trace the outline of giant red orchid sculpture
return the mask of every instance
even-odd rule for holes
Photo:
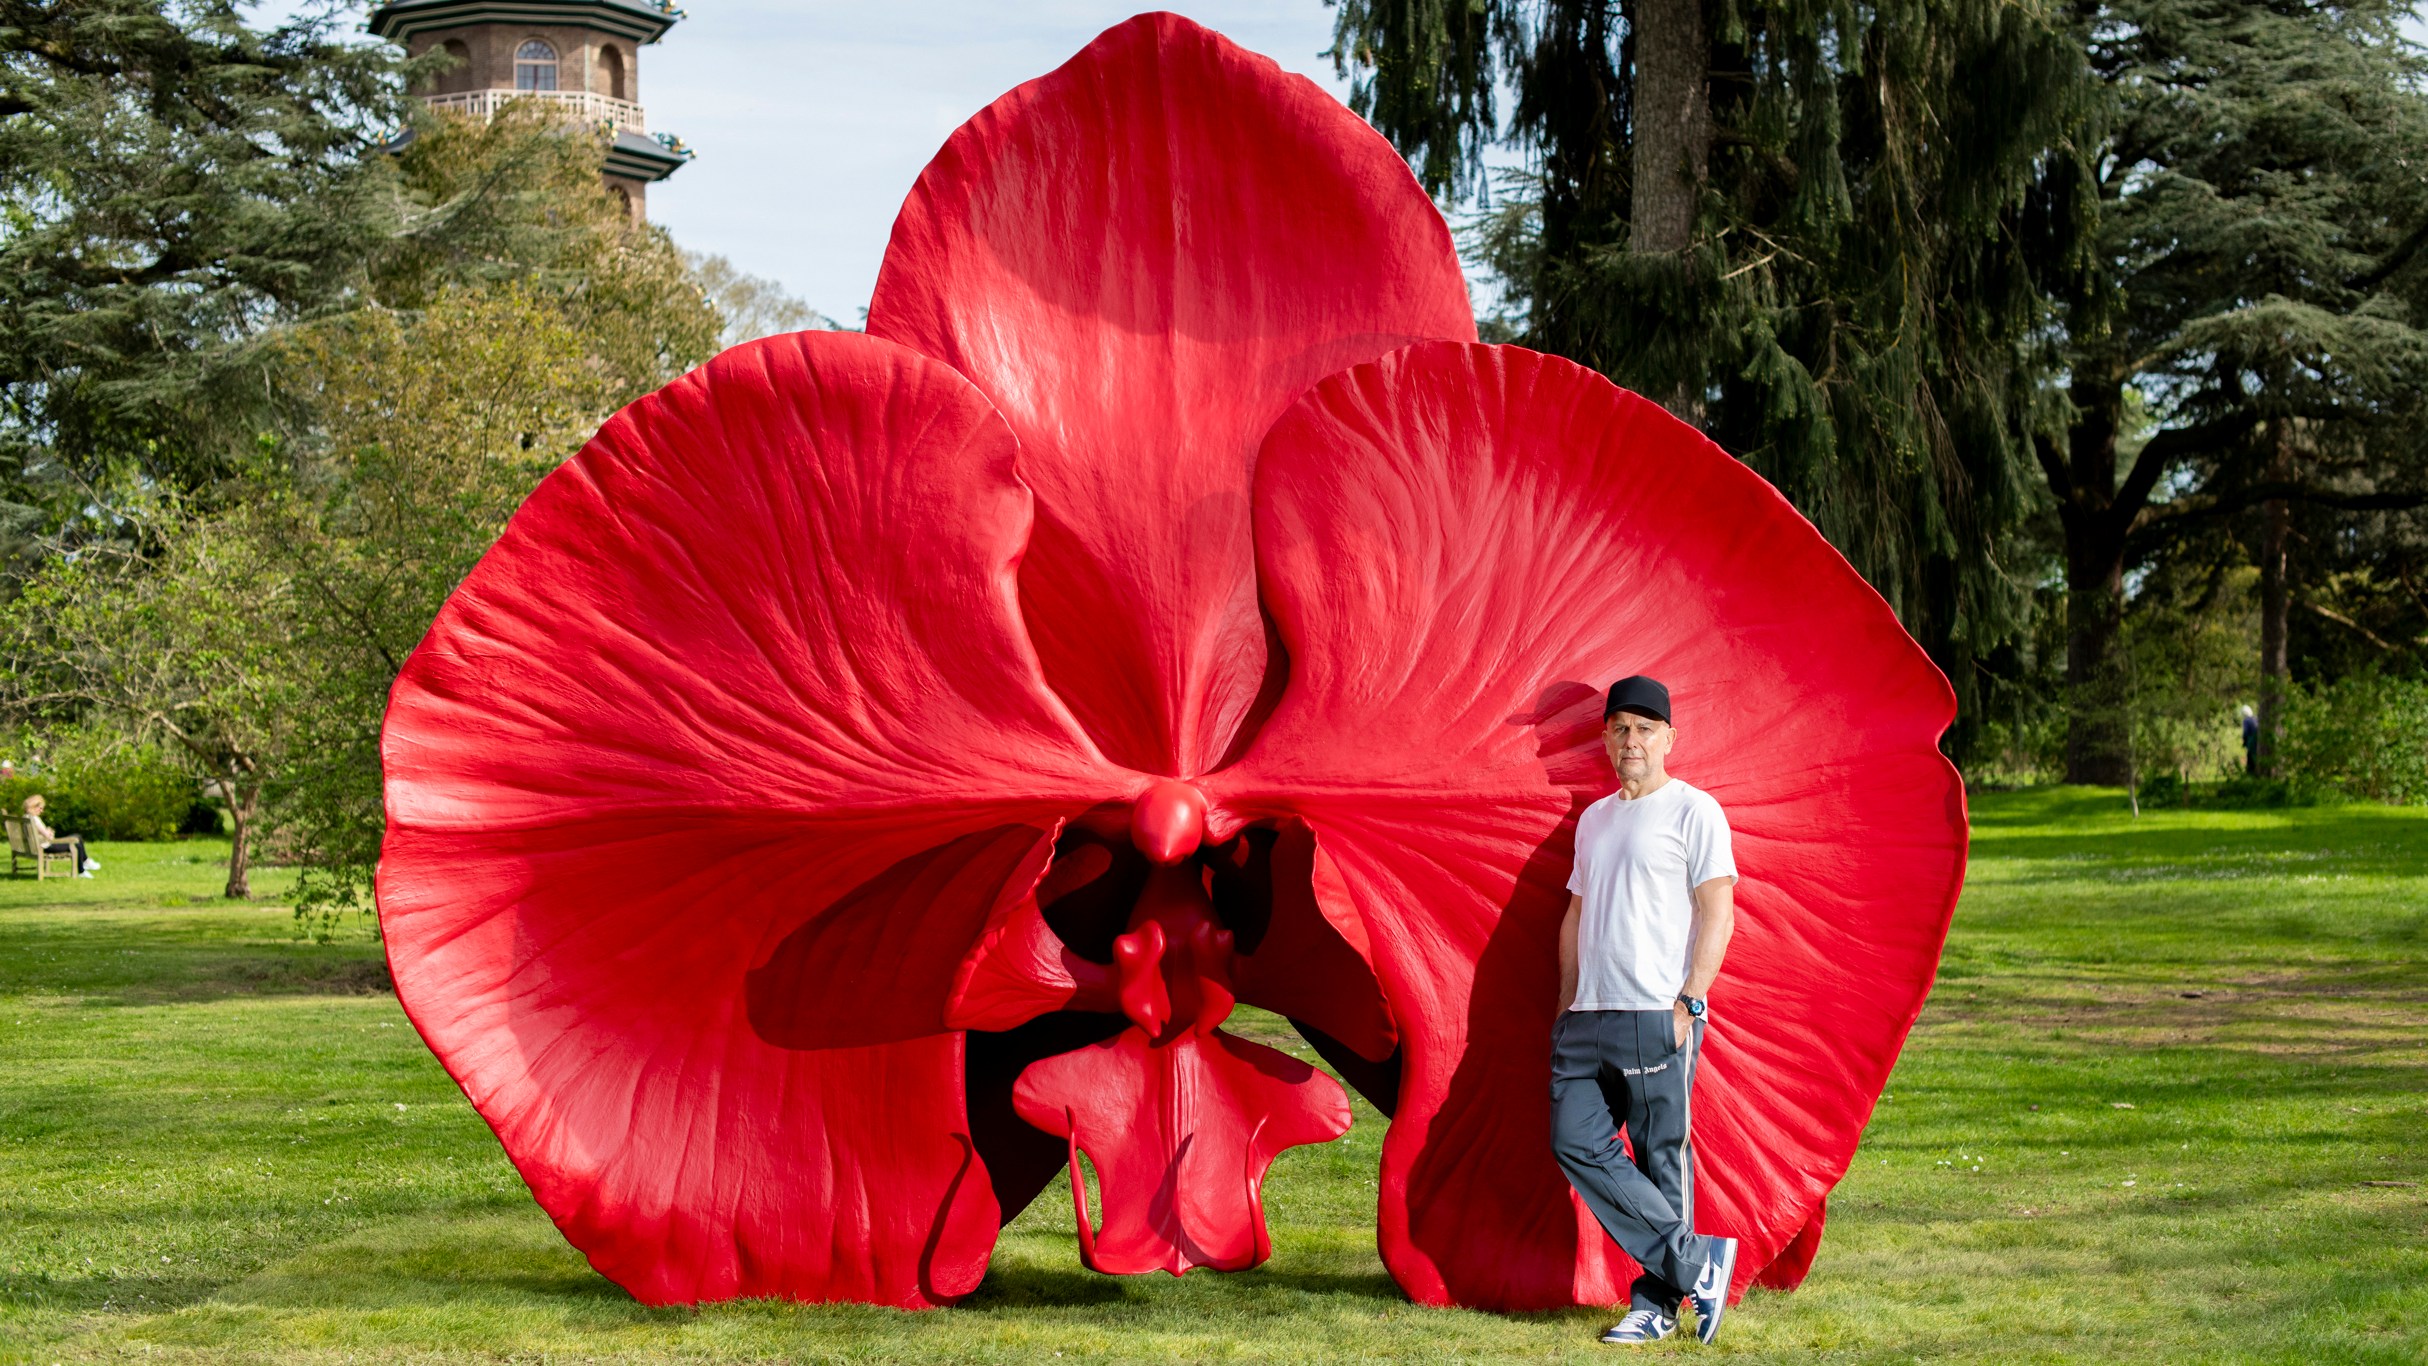
[[[1343,1134],[1351,1108],[1327,1073],[1221,1029],[1236,1001],[1278,1011],[1387,1116],[1377,1221],[1385,1263],[1416,1300],[1518,1309],[1620,1299],[1634,1269],[1574,1202],[1548,1148],[1548,1037],[1573,816],[1614,784],[1598,744],[1600,687],[1637,671],[1667,680],[1681,710],[1675,771],[1719,797],[1737,829],[1740,920],[1698,1085],[1701,1227],[1744,1239],[1740,1278],[1792,1286],[1931,978],[1963,867],[1962,790],[1935,747],[1953,700],[1882,602],[1769,486],[1660,409],[1563,360],[1478,343],[1446,226],[1387,144],[1317,88],[1179,18],[1130,20],[956,131],[902,209],[863,335],[795,334],[739,347],[619,414],[532,495],[403,670],[384,733],[389,819],[378,894],[398,994],[561,1230],[600,1270],[651,1304],[750,1295],[942,1305],[978,1286],[1000,1226],[1085,1152],[1099,1192],[1076,1180],[1082,1256],[1100,1271],[1249,1267],[1269,1255],[1259,1183],[1277,1151]]]

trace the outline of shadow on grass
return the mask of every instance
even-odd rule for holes
[[[391,995],[393,988],[380,946],[367,940],[329,944],[271,938],[289,928],[278,909],[213,910],[182,913],[168,911],[87,919],[13,919],[0,923],[0,996],[53,994],[82,997],[88,1004],[138,1006],[278,995]]]
[[[639,1315],[689,1312],[653,1310],[598,1273],[534,1210],[512,1215],[452,1215],[439,1212],[386,1220],[312,1247],[227,1286],[216,1298],[258,1306],[366,1309],[469,1302],[546,1302],[587,1313],[602,1310]]]
[[[1148,1298],[1172,1279],[1158,1273],[1120,1278],[1093,1272],[1076,1265],[1054,1265],[998,1258],[964,1306],[973,1309],[1098,1306]],[[1224,1296],[1253,1297],[1269,1290],[1292,1291],[1302,1296],[1338,1298],[1396,1304],[1405,1302],[1405,1295],[1387,1274],[1379,1272],[1341,1272],[1296,1268],[1277,1268],[1271,1265],[1233,1274],[1194,1269],[1184,1279],[1195,1289],[1220,1291]],[[1235,1312],[1252,1307],[1246,1302],[1229,1306]]]
[[[1242,1274],[1242,1282],[1267,1284],[1315,1295],[1346,1296],[1392,1302],[1405,1302],[1405,1294],[1387,1273],[1337,1273],[1313,1271],[1276,1270],[1268,1268]]]
[[[1066,1268],[1024,1264],[996,1264],[988,1270],[977,1290],[963,1304],[970,1309],[992,1309],[1093,1306],[1120,1302],[1129,1296],[1120,1279],[1093,1273],[1077,1267]]]
[[[207,1299],[223,1285],[218,1279],[193,1275],[116,1275],[98,1273],[80,1276],[0,1275],[0,1305],[49,1308],[86,1312],[154,1313],[178,1309]]]
[[[2428,810],[2363,803],[2256,811],[2218,811],[2147,807],[2135,818],[2118,790],[2088,788],[2046,788],[1981,796],[1969,809],[1975,852],[1986,856],[2065,860],[2180,861],[2208,876],[2266,876],[2292,871],[2334,871],[2358,874],[2415,876],[2428,849]]]

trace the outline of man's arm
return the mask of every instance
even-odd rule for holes
[[[1559,931],[1558,952],[1560,976],[1560,987],[1557,1012],[1565,1012],[1574,1002],[1578,981],[1577,937],[1581,910],[1581,896],[1572,894]]]
[[[1735,877],[1716,877],[1692,889],[1694,949],[1681,995],[1704,999],[1718,977],[1733,930],[1733,889]],[[1679,1043],[1685,1043],[1693,1018],[1682,1002],[1674,1007]]]

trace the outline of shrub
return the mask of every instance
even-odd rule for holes
[[[2141,781],[2138,788],[2138,799],[2144,806],[2162,806],[2189,805],[2193,788],[2176,771],[2163,771],[2150,775]]]
[[[2319,800],[2320,788],[2315,784],[2299,784],[2283,779],[2236,774],[2191,793],[2187,804],[2212,808],[2235,809],[2273,808],[2316,805]]]
[[[197,800],[197,786],[190,774],[154,745],[116,745],[80,732],[57,737],[33,751],[41,757],[22,761],[18,774],[0,782],[0,809],[11,815],[22,812],[24,799],[37,793],[45,797],[44,822],[57,831],[110,840],[164,840],[176,836]]]
[[[2298,783],[2330,788],[2358,798],[2393,803],[2428,803],[2428,681],[2362,673],[2310,689],[2295,689],[2288,702],[2282,751],[2284,773]]]

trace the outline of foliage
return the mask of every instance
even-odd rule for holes
[[[296,617],[286,647],[298,744],[269,787],[270,813],[302,871],[297,911],[326,930],[344,910],[365,908],[383,826],[377,737],[390,685],[447,596],[486,550],[539,479],[576,451],[607,415],[707,358],[729,321],[660,228],[633,224],[599,181],[600,145],[567,133],[541,109],[511,107],[486,124],[445,117],[426,122],[398,160],[412,211],[376,276],[381,303],[285,330],[271,342],[295,419],[267,443],[237,484],[225,525],[250,541],[290,593]],[[763,316],[781,317],[783,297],[764,282],[734,275]]]
[[[0,3],[0,274],[0,441],[30,482],[0,480],[0,555],[16,600],[0,612],[0,707],[21,724],[90,728],[127,747],[159,742],[226,795],[234,834],[228,894],[245,893],[248,863],[269,832],[280,855],[338,871],[311,884],[307,905],[359,895],[379,840],[378,727],[387,685],[445,597],[533,485],[612,411],[707,357],[726,321],[662,230],[634,222],[600,182],[604,139],[567,126],[546,106],[511,107],[486,123],[430,114],[401,93],[412,70],[384,48],[334,40],[331,12],[255,34],[226,0]]]
[[[839,324],[787,292],[779,282],[743,272],[722,255],[685,252],[684,260],[721,321],[719,345],[728,348],[757,338],[800,330],[838,330]]]
[[[2022,212],[2037,160],[2089,100],[2080,57],[2052,7],[1943,0],[1705,5],[1708,45],[1692,88],[1707,91],[1711,147],[1696,231],[1685,251],[1633,250],[1633,145],[1645,72],[1634,40],[1643,10],[1576,0],[1339,0],[1335,60],[1359,74],[1355,104],[1407,153],[1435,192],[1480,191],[1483,147],[1504,140],[1533,157],[1470,239],[1523,319],[1515,339],[1568,356],[1668,402],[1780,487],[1882,592],[1958,686],[1970,729],[1988,676],[1975,663],[2027,629],[2030,574],[2020,537],[2033,506],[2028,438],[2049,420],[2030,343],[2041,318],[2021,254]],[[1504,80],[1515,105],[1504,123],[1493,98]]]
[[[156,841],[174,837],[187,824],[197,803],[197,785],[188,767],[154,744],[130,744],[112,733],[70,729],[45,737],[28,736],[14,774],[0,781],[0,816],[21,813],[25,799],[39,794],[45,798],[44,822],[63,834],[81,834],[88,839]]]
[[[2146,577],[2129,605],[2123,649],[2135,781],[2145,785],[2164,774],[2180,785],[2235,776],[2243,772],[2244,756],[2238,708],[2254,703],[2258,687],[2258,656],[2251,647],[2258,616],[2256,570],[2219,565],[2194,582],[2175,574],[2155,572]]]
[[[2255,508],[2291,499],[2323,512],[2316,530],[2331,541],[2350,510],[2414,506],[2422,490],[2421,395],[2428,390],[2428,266],[2418,255],[2428,236],[2428,68],[2396,28],[2408,9],[2382,0],[2278,6],[2199,0],[2124,0],[2084,11],[2081,40],[2110,100],[2048,159],[2033,224],[2033,267],[2053,306],[2052,333],[2071,411],[2063,437],[2041,443],[2040,460],[2065,533],[2074,703],[2068,770],[2077,778],[2118,778],[2127,756],[2115,645],[2127,569],[2203,543],[2212,560],[2271,561]],[[2222,520],[2240,518],[2240,542],[2215,535]]]
[[[292,587],[269,560],[261,543],[224,517],[199,514],[174,499],[137,495],[116,501],[104,535],[60,540],[17,598],[0,608],[0,700],[21,719],[35,724],[84,724],[168,747],[225,797],[235,837],[224,895],[249,897],[248,872],[260,796],[292,743],[303,685],[287,653],[297,625]]]
[[[2332,680],[2363,671],[2428,675],[2428,508],[2349,510],[2305,502],[2294,506],[2290,529],[2291,591],[2289,630],[2289,669],[2295,679]]]
[[[663,228],[633,222],[600,180],[604,141],[570,133],[547,106],[516,104],[486,122],[445,115],[426,116],[397,161],[404,204],[401,229],[377,261],[373,279],[376,304],[406,314],[430,307],[446,290],[513,284],[545,300],[578,335],[607,382],[604,403],[609,410],[646,394],[715,352],[722,320]]]
[[[296,611],[289,666],[303,682],[294,700],[300,745],[272,786],[272,806],[304,868],[301,910],[323,919],[364,903],[382,832],[379,733],[387,692],[446,597],[488,548],[532,486],[585,442],[620,386],[576,327],[586,318],[526,284],[443,291],[416,317],[366,310],[289,337],[289,363],[309,393],[318,428],[258,470],[236,515],[268,564],[289,584]]]
[[[2428,680],[2393,677],[2371,671],[2295,691],[2290,704],[2284,754],[2288,776],[2297,782],[2323,786],[2361,799],[2395,803],[2428,803]]]
[[[263,378],[248,344],[265,323],[343,305],[391,230],[386,159],[375,154],[381,132],[405,117],[395,60],[386,50],[343,41],[326,11],[263,33],[245,27],[233,0],[5,0],[0,3],[0,496],[23,503],[73,500],[78,484],[125,465],[186,488],[209,481],[266,407]]]

